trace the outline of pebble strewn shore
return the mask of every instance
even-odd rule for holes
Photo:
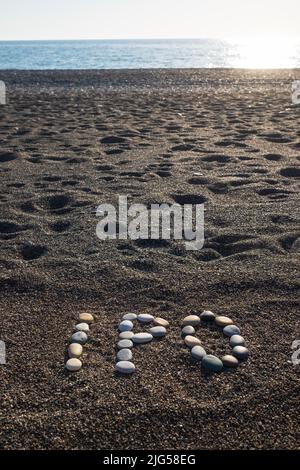
[[[7,84],[8,102],[1,109],[1,144],[0,297],[1,339],[7,344],[7,365],[1,366],[2,403],[0,436],[2,449],[149,449],[295,449],[299,447],[298,392],[299,368],[291,363],[291,341],[297,339],[299,309],[299,108],[291,103],[291,82],[300,79],[300,70],[209,70],[79,71],[1,71],[1,79]],[[102,202],[116,204],[119,194],[128,194],[130,201],[144,204],[205,201],[205,245],[199,252],[186,250],[184,241],[118,240],[100,242],[95,236],[95,208]],[[179,335],[182,317],[198,314],[204,309],[232,318],[251,353],[251,359],[244,363],[234,355],[228,336],[213,321],[193,327],[206,353],[217,356],[225,364],[225,355],[234,366],[225,373],[206,373]],[[170,321],[167,337],[131,347],[136,372],[125,377],[115,371],[117,330],[123,312],[147,313]],[[65,371],[69,342],[78,322],[90,324],[89,339],[78,358],[84,364],[78,373]],[[134,332],[147,332],[156,322],[145,325],[126,317],[134,323]],[[73,313],[87,310],[96,317],[94,325]],[[112,136],[123,139],[122,144],[103,144],[101,140]]]

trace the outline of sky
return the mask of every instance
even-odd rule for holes
[[[300,35],[300,0],[294,0],[107,0],[0,0],[0,40],[82,39],[125,39],[148,38],[201,38],[205,37],[220,38],[263,36],[288,36],[295,37]]]

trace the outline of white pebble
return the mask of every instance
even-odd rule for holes
[[[122,320],[129,320],[131,321],[136,319],[137,317],[138,316],[134,313],[126,313],[128,314],[124,314],[122,318]]]
[[[182,322],[182,325],[186,326],[187,325],[195,326],[199,325],[200,321],[200,318],[196,315],[190,315],[186,317],[185,317]]]
[[[76,358],[72,358],[68,360],[65,365],[66,369],[72,372],[74,372],[80,370],[82,366],[82,362],[78,359]]]
[[[194,346],[201,345],[201,341],[197,338],[193,336],[189,335],[186,335],[184,339],[185,344],[190,348],[193,348]]]
[[[76,358],[80,357],[83,351],[83,350],[82,346],[78,343],[71,343],[69,346],[68,350],[68,354],[70,358]]]
[[[155,317],[154,320],[154,324],[158,326],[161,326],[167,328],[169,326],[169,322],[168,321],[164,319],[159,317]]]
[[[119,339],[132,339],[132,338],[134,335],[135,334],[131,331],[124,331],[119,334]]]
[[[215,323],[219,326],[220,326],[224,327],[228,325],[232,325],[233,323],[233,322],[229,317],[223,316],[217,316],[215,319]]]
[[[89,324],[93,322],[94,320],[94,318],[92,314],[85,312],[79,314],[79,320],[82,322],[89,323]]]
[[[75,326],[75,330],[78,331],[90,332],[89,331],[90,329],[88,324],[83,322],[84,323],[80,323]]]

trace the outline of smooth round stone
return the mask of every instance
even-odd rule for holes
[[[205,350],[202,346],[197,345],[192,348],[191,353],[192,357],[197,360],[200,361],[204,358],[203,357],[207,355],[206,351]]]
[[[243,346],[245,345],[245,341],[243,337],[239,335],[232,335],[230,339],[230,344],[232,347],[239,346]]]
[[[69,345],[68,350],[68,354],[70,358],[76,358],[80,357],[83,351],[83,350],[82,346],[78,343],[73,343]]]
[[[232,325],[233,323],[233,322],[229,317],[223,316],[217,316],[215,319],[216,324],[219,326],[224,327],[228,325]]]
[[[122,318],[122,320],[128,320],[132,321],[136,319],[137,317],[138,316],[134,313],[126,313],[128,314],[124,314]]]
[[[121,373],[126,374],[130,374],[134,372],[135,370],[135,366],[132,362],[128,361],[120,361],[116,363],[116,370]]]
[[[223,366],[223,362],[217,357],[213,355],[206,355],[202,360],[202,364],[204,368],[206,368],[215,372],[218,372],[222,370]]]
[[[240,329],[235,325],[229,325],[225,327],[224,327],[223,331],[224,335],[230,337],[234,335],[239,335],[240,333]]]
[[[83,322],[84,323],[80,323],[75,326],[75,330],[78,331],[90,332],[89,331],[90,329],[88,324]]]
[[[161,327],[167,328],[169,326],[169,322],[168,321],[164,319],[159,317],[155,317],[154,320],[154,324],[158,326],[163,326]]]
[[[85,312],[79,314],[79,320],[82,322],[88,323],[89,324],[93,322],[94,320],[94,318],[92,314]]]
[[[118,328],[120,332],[129,331],[131,331],[133,328],[133,323],[129,320],[124,320],[119,324]]]
[[[195,315],[189,315],[183,319],[182,323],[185,327],[187,325],[196,326],[200,323],[200,319],[199,316]]]
[[[131,331],[124,331],[119,334],[119,339],[132,339],[132,338],[134,335],[135,334]]]
[[[244,360],[242,359],[247,359],[250,353],[248,349],[246,347],[242,346],[235,346],[232,351],[234,355],[235,356],[239,359]]]
[[[121,339],[118,343],[117,345],[118,349],[131,349],[133,346],[133,342],[129,339]]]
[[[131,360],[133,355],[130,349],[125,348],[120,350],[119,350],[117,354],[117,360],[120,361],[129,361]]]
[[[150,342],[153,338],[152,334],[144,332],[140,332],[142,333],[138,333],[134,334],[133,338],[132,339],[133,342],[138,344],[142,344]]]
[[[152,315],[148,314],[139,314],[137,317],[138,321],[142,323],[149,323],[153,321],[154,319],[154,317]]]
[[[182,327],[181,333],[182,337],[184,337],[188,335],[192,335],[195,334],[195,330],[193,326],[189,325],[188,325],[183,328]]]
[[[223,365],[226,367],[237,367],[239,363],[237,358],[232,355],[224,355],[222,358]]]
[[[87,342],[88,338],[88,337],[86,333],[82,331],[78,331],[72,335],[71,338],[71,342],[75,343],[84,344]]]
[[[200,319],[203,321],[208,321],[206,322],[213,321],[215,320],[215,314],[212,312],[207,310],[206,312],[206,310],[204,311],[200,314]]]
[[[201,345],[201,341],[197,338],[193,336],[189,335],[187,335],[184,339],[185,344],[190,348],[193,348],[194,346]]]
[[[166,328],[162,326],[154,326],[149,329],[150,335],[151,333],[153,337],[164,337],[166,334]]]
[[[68,360],[65,365],[65,368],[70,371],[73,372],[80,370],[82,366],[82,362],[78,359],[76,358],[72,358]]]

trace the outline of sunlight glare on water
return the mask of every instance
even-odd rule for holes
[[[292,38],[282,38],[278,37],[266,38],[258,38],[240,39],[232,46],[235,51],[235,58],[232,59],[231,67],[246,68],[292,68],[296,66],[297,61],[297,57],[299,57],[300,49],[299,45],[300,41]]]

